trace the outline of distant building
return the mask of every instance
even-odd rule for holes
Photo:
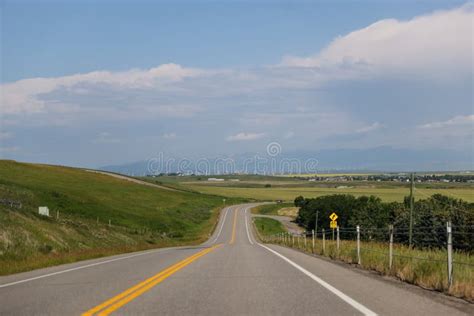
[[[220,178],[208,178],[207,181],[224,181],[224,179]]]

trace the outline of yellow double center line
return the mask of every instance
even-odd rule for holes
[[[232,235],[231,239],[229,243],[229,244],[233,244],[235,240],[236,227],[237,217],[238,209],[235,209],[234,212],[233,224]]]
[[[220,244],[203,250],[173,265],[153,276],[130,288],[82,314],[82,316],[88,316],[96,314],[102,316],[108,315],[136,298],[152,288],[170,276],[194,261],[222,245]]]

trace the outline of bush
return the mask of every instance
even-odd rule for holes
[[[342,228],[355,228],[358,224],[361,228],[361,240],[376,240],[383,241],[388,238],[388,225],[394,225],[395,231],[394,242],[408,244],[409,240],[408,230],[410,219],[408,198],[402,203],[393,202],[389,203],[382,202],[380,198],[373,196],[367,196],[355,197],[351,195],[329,195],[307,200],[298,196],[293,203],[301,209],[295,221],[308,230],[315,229],[316,213],[318,211],[318,229],[329,229],[329,216],[333,211],[338,215],[337,224]],[[453,228],[453,249],[472,252],[474,248],[474,204],[437,194],[429,198],[415,202],[413,216],[413,246],[420,248],[438,248],[444,246],[446,242],[446,222],[451,220]],[[341,238],[354,238],[354,232],[342,230]]]

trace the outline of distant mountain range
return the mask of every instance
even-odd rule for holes
[[[434,171],[449,171],[474,170],[473,154],[444,150],[425,150],[397,149],[389,147],[378,147],[369,149],[342,149],[315,151],[294,151],[273,156],[266,153],[243,153],[243,154],[204,158],[188,158],[164,154],[147,160],[115,165],[104,166],[99,169],[103,170],[137,176],[162,173],[179,172],[190,174],[254,173],[265,174],[294,173],[358,172],[371,172]]]

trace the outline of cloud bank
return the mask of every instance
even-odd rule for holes
[[[337,38],[328,46],[316,55],[308,57],[287,56],[282,62],[283,66],[324,68],[331,67],[358,67],[367,71],[379,73],[398,73],[450,78],[453,72],[472,72],[473,49],[472,45],[474,17],[473,19],[474,5],[470,3],[459,8],[447,11],[440,11],[427,15],[419,16],[407,21],[401,21],[394,19],[381,20],[366,27]]]
[[[468,4],[461,7],[419,16],[406,21],[392,19],[382,20],[334,39],[328,46],[310,56],[285,56],[279,64],[252,68],[202,69],[170,63],[147,69],[134,69],[119,72],[101,71],[51,78],[30,78],[1,85],[0,121],[2,128],[0,139],[8,143],[9,152],[33,145],[23,139],[38,137],[35,144],[57,133],[56,127],[68,128],[75,131],[70,138],[90,131],[89,140],[124,147],[159,148],[180,134],[178,145],[183,151],[187,149],[216,150],[216,144],[222,145],[221,150],[250,150],[261,147],[265,138],[278,140],[295,149],[309,146],[317,148],[371,147],[385,145],[414,148],[443,146],[466,149],[466,139],[472,139],[473,128],[473,41],[474,5]],[[143,142],[128,144],[118,135],[124,130]],[[137,155],[147,155],[146,151],[135,149]],[[449,144],[439,143],[439,139],[449,140]],[[103,132],[103,124],[112,132]],[[35,128],[42,130],[41,134],[35,135]]]

